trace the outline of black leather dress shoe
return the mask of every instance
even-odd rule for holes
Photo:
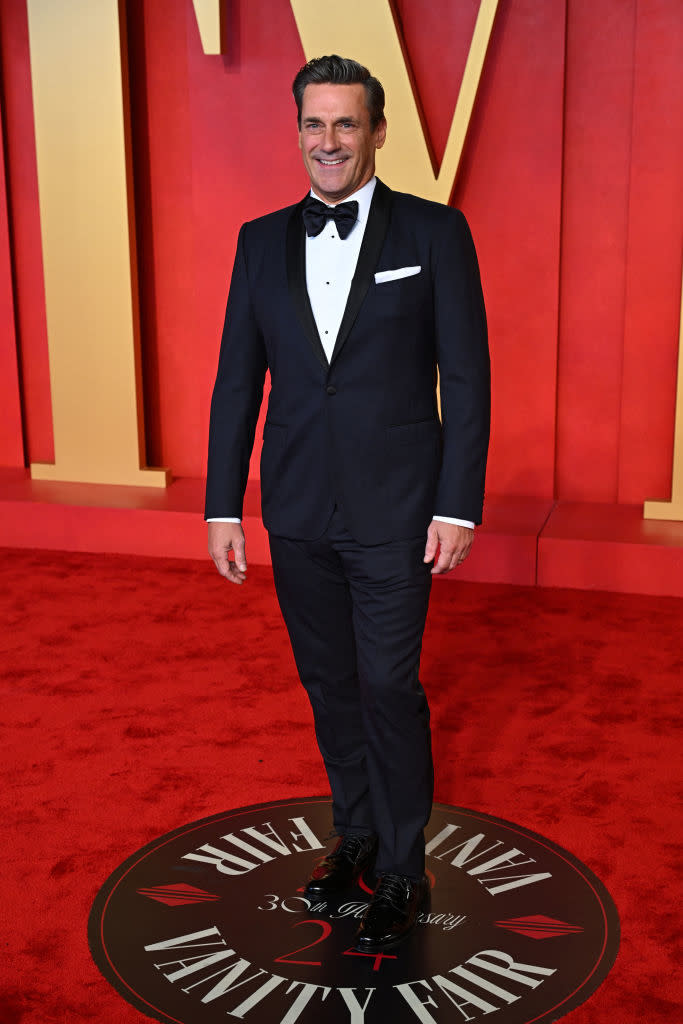
[[[330,894],[346,887],[355,882],[364,870],[374,864],[377,848],[377,836],[373,835],[351,835],[340,837],[333,851],[317,863],[305,887],[305,893],[318,896]]]
[[[356,949],[360,951],[377,952],[395,945],[403,939],[415,926],[418,914],[427,901],[430,890],[429,881],[425,875],[418,881],[402,875],[387,873],[381,877],[370,904],[362,919],[356,938]]]

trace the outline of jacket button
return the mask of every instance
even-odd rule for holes
[[[336,394],[336,389],[334,386],[330,385],[326,387],[326,391],[328,395],[332,396]]]

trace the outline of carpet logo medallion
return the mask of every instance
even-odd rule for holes
[[[619,941],[619,916],[605,887],[585,865],[554,843],[522,827],[479,812],[435,803],[426,835],[431,897],[414,932],[399,946],[379,955],[354,951],[354,934],[370,895],[373,878],[364,878],[352,889],[330,899],[306,899],[301,888],[312,866],[328,846],[332,807],[326,798],[276,801],[227,812],[191,823],[159,838],[128,858],[111,876],[96,897],[89,920],[90,948],[99,969],[120,994],[147,1016],[174,1024],[210,1024],[235,1019],[252,1024],[447,1024],[493,1019],[499,1024],[551,1024],[587,999],[604,980],[616,957]]]

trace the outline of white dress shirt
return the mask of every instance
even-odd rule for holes
[[[341,240],[334,220],[328,220],[319,235],[312,237],[306,236],[306,283],[312,310],[322,345],[329,363],[332,354],[346,305],[364,234],[376,181],[375,176],[359,190],[347,198],[343,202],[358,201],[358,219],[346,239]],[[311,196],[324,202],[311,190]]]
[[[356,192],[346,198],[343,202],[358,201],[358,220],[345,240],[340,239],[334,220],[328,220],[319,235],[312,237],[306,236],[306,284],[313,314],[324,351],[330,361],[338,334],[356,267],[377,178],[374,177]],[[474,529],[474,522],[434,514],[433,519]],[[220,517],[206,521],[241,522],[238,518]],[[324,202],[321,198],[311,189],[311,196]]]

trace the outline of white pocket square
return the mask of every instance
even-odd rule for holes
[[[421,271],[421,266],[413,266],[390,270],[376,272],[374,276],[376,284],[378,284],[403,278],[416,275]]]

